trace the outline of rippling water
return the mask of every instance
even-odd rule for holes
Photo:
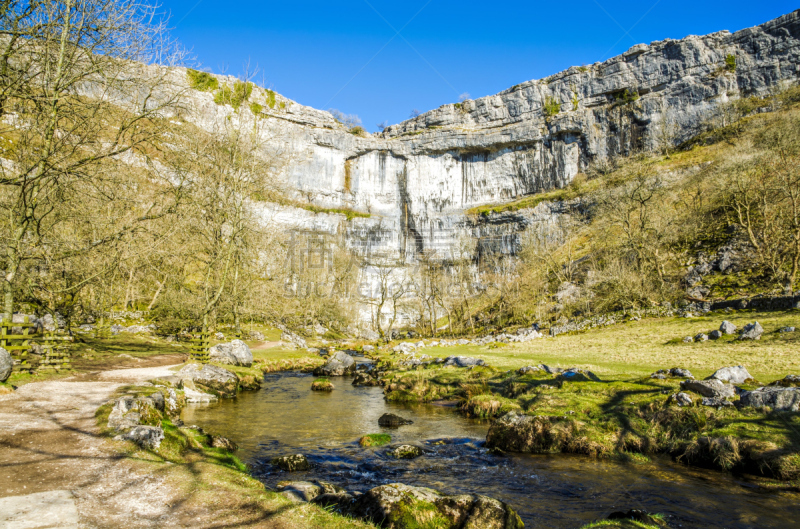
[[[407,406],[385,403],[381,388],[353,387],[347,377],[332,378],[336,388],[332,393],[309,391],[313,377],[297,373],[267,374],[262,391],[244,393],[235,399],[209,405],[191,405],[183,412],[183,421],[232,438],[240,447],[239,457],[251,465],[255,475],[270,487],[282,480],[323,479],[348,489],[363,491],[381,484],[397,482],[434,488],[445,493],[476,492],[506,501],[520,513],[527,527],[554,528],[574,528],[617,511],[634,508],[666,514],[671,527],[782,528],[799,526],[800,494],[763,491],[750,482],[725,473],[690,469],[663,459],[645,465],[593,460],[578,456],[493,456],[483,446],[489,423],[460,417],[453,409],[433,405]],[[424,448],[424,455],[414,460],[395,460],[384,455],[387,448],[361,448],[356,441],[367,433],[390,433],[394,442],[414,443]],[[268,464],[272,457],[303,452],[315,464],[311,472],[286,474]],[[380,428],[376,420],[388,411],[412,419],[415,423],[395,429]]]

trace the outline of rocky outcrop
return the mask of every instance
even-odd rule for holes
[[[249,367],[253,364],[253,356],[248,345],[243,340],[233,340],[232,342],[226,343],[221,343],[211,347],[209,350],[209,357],[210,361],[225,364]]]
[[[444,529],[469,528],[494,529],[522,529],[524,526],[521,519],[513,509],[503,502],[484,496],[468,494],[451,496],[445,496],[431,489],[409,486],[402,484],[390,484],[371,489],[356,499],[351,510],[354,515],[388,529],[404,529],[414,527],[438,527]]]
[[[239,380],[237,375],[225,369],[211,365],[188,364],[175,374],[182,379],[183,386],[193,390],[211,394],[223,398],[230,398],[235,397],[238,391],[239,384]]]

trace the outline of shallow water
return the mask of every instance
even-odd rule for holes
[[[385,403],[381,387],[352,387],[350,377],[332,378],[336,388],[332,393],[311,392],[312,376],[295,373],[266,375],[262,391],[244,393],[235,399],[209,405],[190,405],[183,412],[183,421],[229,437],[240,446],[239,457],[252,466],[255,475],[270,487],[283,480],[323,479],[350,490],[363,491],[382,484],[397,482],[434,488],[445,493],[476,492],[506,501],[518,511],[528,528],[575,528],[619,510],[639,509],[666,514],[671,527],[781,528],[794,527],[800,514],[800,494],[767,492],[747,480],[720,472],[691,469],[664,459],[645,464],[599,461],[577,456],[493,456],[483,446],[489,423],[463,418],[452,409],[433,405],[407,406]],[[390,433],[394,442],[414,443],[424,448],[426,454],[414,460],[395,460],[384,455],[386,448],[361,448],[356,441],[367,433]],[[270,458],[302,452],[314,463],[313,471],[287,474],[270,466]],[[412,419],[415,423],[395,429],[380,428],[376,420],[388,411]]]

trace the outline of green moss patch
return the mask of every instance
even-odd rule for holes
[[[389,444],[392,440],[391,436],[387,434],[369,434],[364,436],[359,439],[359,444],[363,447],[380,447]]]

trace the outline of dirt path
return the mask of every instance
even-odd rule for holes
[[[109,400],[120,386],[140,382],[170,373],[165,365],[85,374],[65,380],[32,383],[22,386],[14,394],[0,396],[0,528],[23,527],[158,527],[160,518],[169,514],[173,494],[159,476],[141,472],[120,455],[118,444],[99,436],[94,417],[96,409]]]

